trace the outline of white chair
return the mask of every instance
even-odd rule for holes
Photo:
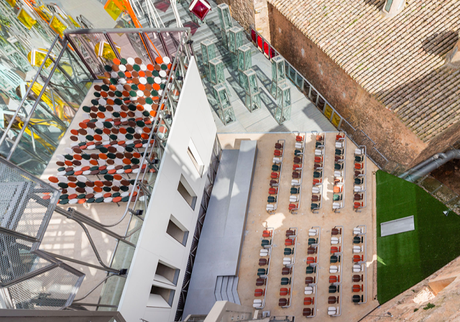
[[[323,155],[323,150],[317,149],[315,149],[315,154],[316,156],[320,156]]]
[[[295,145],[295,149],[302,149],[303,147],[302,143],[298,142],[296,142]]]
[[[263,257],[268,256],[269,254],[269,253],[268,249],[261,249],[260,252],[260,256]]]
[[[353,229],[353,234],[356,235],[364,233],[364,231],[363,227],[356,227],[354,228]]]
[[[354,192],[363,192],[365,191],[363,187],[361,186],[354,186]]]
[[[266,209],[267,211],[271,211],[275,210],[274,205],[270,204],[267,204]]]
[[[364,269],[364,265],[356,264],[354,264],[353,267],[353,272],[355,273],[362,272]]]
[[[292,179],[291,181],[291,185],[295,186],[299,186],[301,184],[300,181],[301,180],[296,179]]]
[[[338,266],[333,265],[331,266],[330,267],[329,272],[332,274],[339,273],[340,271],[340,267]]]
[[[309,236],[316,236],[318,234],[318,230],[316,229],[309,229]]]
[[[312,193],[316,194],[320,193],[320,188],[318,187],[312,187]]]
[[[305,289],[305,293],[304,291],[305,295],[307,295],[314,294],[315,292],[315,286],[306,286]]]
[[[343,171],[334,171],[334,177],[343,177]]]
[[[283,259],[283,265],[290,265],[292,261],[291,262],[291,258],[286,257],[284,258]]]
[[[64,152],[67,154],[71,154],[71,156],[74,152],[71,148],[67,147],[64,149]]]
[[[344,142],[335,142],[335,147],[338,148],[343,148],[344,146]]]
[[[337,315],[339,312],[339,308],[337,307],[328,307],[328,315],[333,316]]]
[[[363,252],[363,247],[365,246],[353,246],[353,253],[358,253]]]
[[[254,299],[253,302],[253,308],[259,309],[263,308],[263,301],[260,299]]]
[[[291,195],[289,199],[290,202],[297,202],[299,200],[298,196]]]
[[[278,157],[274,157],[273,159],[273,163],[278,164],[282,162],[282,158]]]
[[[340,244],[341,242],[341,237],[331,237],[331,244],[333,245]]]
[[[356,148],[355,151],[355,155],[360,155],[364,154],[364,149],[358,148]]]
[[[335,209],[340,209],[342,207],[342,203],[338,202],[333,202],[332,208]]]

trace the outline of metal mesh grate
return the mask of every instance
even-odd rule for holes
[[[59,195],[59,191],[42,182],[25,172],[1,159],[0,160],[0,226],[38,239],[41,239],[47,224],[56,206]]]
[[[36,270],[52,264],[50,262],[40,257],[36,254],[31,252],[32,242],[22,240],[6,234],[0,234],[0,283],[7,283],[12,281]]]
[[[79,276],[71,274],[70,272],[60,267],[56,268],[34,277],[8,287],[8,292],[14,309],[31,309],[46,310],[62,308],[71,302],[77,290],[76,286],[80,278]]]

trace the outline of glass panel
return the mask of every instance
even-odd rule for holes
[[[444,203],[456,197],[457,196],[451,189],[446,186],[443,186],[435,192],[434,195],[436,197],[441,201]]]
[[[255,43],[256,41],[257,36],[255,31],[252,29],[251,30],[251,37],[253,42]]]
[[[281,60],[279,64],[278,62],[278,80],[284,79],[286,78],[285,69],[284,58],[282,62]]]
[[[233,107],[232,109],[231,107],[225,110],[224,109],[224,114],[225,124],[228,124],[236,120],[235,115],[234,117]]]
[[[298,72],[296,75],[296,82],[295,82],[298,87],[302,90],[303,90],[303,78]]]
[[[291,105],[288,106],[288,107],[283,110],[283,114],[284,118],[283,122],[287,120],[290,120],[291,116]]]
[[[240,73],[240,84],[245,91],[246,93],[250,93],[249,83],[248,80],[248,76],[244,73]]]
[[[294,83],[296,80],[296,74],[297,74],[295,70],[292,66],[289,65],[290,69],[289,67],[289,77]]]
[[[201,49],[202,57],[203,62],[206,63],[209,61],[207,51],[207,47],[202,41],[201,45]]]
[[[257,38],[257,42],[259,49],[262,49],[263,47],[263,39],[261,38],[262,37],[258,35]]]
[[[251,93],[255,93],[258,92],[258,84],[255,72],[254,72],[250,74],[249,79],[249,88]]]
[[[229,97],[228,96],[227,92],[224,86],[224,89],[219,91],[219,98],[221,103],[224,108],[230,105]]]
[[[210,71],[210,82],[214,84],[217,84],[217,66],[211,61],[209,65]]]
[[[283,107],[287,107],[287,106],[291,105],[291,92],[290,88],[288,88],[283,90],[283,99],[284,97]]]
[[[235,53],[237,48],[236,45],[236,34],[232,31],[233,27],[228,33],[228,47],[230,52]]]
[[[433,178],[429,177],[426,178],[419,184],[423,187],[428,191],[431,192],[438,188],[441,184],[440,182]]]

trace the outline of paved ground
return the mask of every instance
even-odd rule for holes
[[[219,138],[224,148],[236,147],[242,139],[258,139],[258,150],[257,165],[254,177],[248,214],[245,237],[241,256],[238,291],[242,305],[253,306],[256,274],[258,267],[259,252],[264,227],[271,227],[275,228],[266,300],[265,310],[271,311],[272,316],[294,315],[302,318],[306,266],[308,229],[314,226],[321,226],[321,238],[318,255],[317,306],[317,320],[321,321],[327,318],[329,275],[329,265],[331,229],[335,226],[343,225],[343,269],[341,277],[342,285],[342,315],[334,319],[341,321],[356,321],[377,306],[378,302],[373,300],[376,290],[375,260],[376,256],[374,240],[375,236],[375,179],[373,173],[377,168],[369,161],[366,165],[367,205],[362,212],[357,213],[352,210],[353,175],[352,170],[354,146],[350,141],[347,141],[345,191],[345,206],[340,213],[332,213],[332,189],[335,133],[328,133],[326,141],[326,156],[325,163],[323,205],[319,214],[312,214],[310,210],[313,160],[314,139],[307,133],[306,148],[307,154],[304,163],[301,204],[298,214],[294,215],[288,212],[289,195],[295,138],[293,134],[264,134],[241,134],[235,142],[235,135],[220,134]],[[366,239],[367,251],[365,260],[367,268],[367,303],[359,306],[351,304],[352,248],[353,227],[366,224],[367,230]],[[281,273],[285,235],[285,231],[290,227],[297,227],[298,233],[293,282],[291,286],[292,294],[291,307],[284,309],[278,306]],[[268,194],[270,169],[272,162],[274,143],[279,139],[287,139],[282,173],[278,208],[275,214],[270,215],[265,211],[266,201]]]

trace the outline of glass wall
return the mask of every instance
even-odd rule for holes
[[[55,5],[45,5],[36,0],[33,5],[22,0],[0,0],[0,135],[3,141],[0,147],[0,154],[35,175],[42,173],[86,94],[88,82],[90,78],[74,51],[63,42],[63,32],[67,29],[75,29],[79,27],[75,20]],[[21,131],[24,132],[16,149],[13,149],[15,141]],[[35,105],[35,111],[31,114]]]

